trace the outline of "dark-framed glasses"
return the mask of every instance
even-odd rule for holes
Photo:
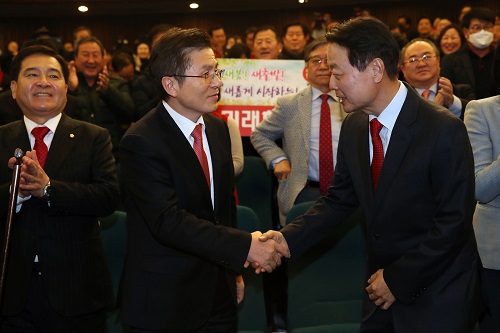
[[[469,31],[470,31],[473,33],[480,32],[478,31],[484,30],[488,31],[493,30],[493,25],[491,24],[482,25],[476,24],[469,27]]]
[[[165,76],[185,77],[203,78],[205,81],[205,83],[210,83],[214,81],[216,77],[221,80],[223,79],[225,71],[224,69],[216,69],[213,73],[207,72],[201,75],[181,75],[175,74],[167,75]]]
[[[430,59],[435,58],[438,56],[436,55],[429,55],[425,54],[421,57],[412,57],[405,61],[404,64],[416,65],[417,64],[421,61],[422,61],[425,63],[429,63]]]

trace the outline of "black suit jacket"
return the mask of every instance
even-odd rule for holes
[[[334,230],[360,205],[365,213],[367,224],[366,229],[368,277],[379,269],[384,269],[384,278],[389,288],[397,300],[391,307],[393,322],[397,332],[470,332],[481,309],[478,276],[481,267],[472,226],[472,218],[474,210],[474,168],[472,151],[464,124],[447,110],[418,96],[412,89],[408,89],[408,94],[394,127],[381,172],[376,193],[372,191],[370,165],[368,115],[358,112],[349,115],[344,122],[341,132],[333,185],[326,196],[320,199],[307,214],[282,230],[293,256],[299,255],[329,232]],[[364,321],[370,317],[377,307],[365,295],[363,314]]]
[[[471,59],[469,48],[466,46],[459,50],[443,57],[441,61],[441,76],[448,78],[453,84],[466,84],[471,86],[474,90],[475,94],[478,99],[496,95],[496,89],[494,85],[494,78],[493,71],[486,76],[477,78],[475,76]],[[477,80],[482,80],[491,83],[491,88],[489,94],[481,96],[477,90]],[[489,61],[493,62],[493,55],[482,61]]]
[[[103,248],[97,217],[110,215],[115,209],[119,195],[114,160],[111,153],[111,143],[109,134],[106,130],[94,125],[72,119],[63,114],[54,135],[44,169],[51,180],[52,191],[50,205],[45,200],[33,197],[22,204],[20,212],[15,215],[12,224],[11,238],[1,315],[16,315],[23,309],[27,298],[34,257],[38,254],[43,284],[51,305],[62,315],[73,316],[94,312],[113,305],[113,292],[110,274]],[[22,120],[0,127],[0,223],[3,235],[4,233],[12,171],[6,163],[18,147],[26,151],[31,150],[26,128]]]
[[[251,238],[248,233],[231,228],[235,223],[234,186],[234,175],[229,133],[224,121],[210,115],[204,116],[213,169],[214,203],[213,208],[208,186],[201,166],[190,144],[161,102],[156,109],[152,110],[129,129],[123,138],[120,147],[122,177],[126,196],[125,202],[129,237],[125,268],[120,287],[120,302],[125,322],[133,327],[162,331],[185,331],[197,329],[207,321],[214,302],[217,280],[221,273],[225,275],[236,306],[235,289],[235,272],[242,269],[250,247]]]

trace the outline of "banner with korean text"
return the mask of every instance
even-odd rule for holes
[[[268,60],[246,59],[230,59],[218,58],[219,68],[225,69],[221,94],[218,110],[234,118],[239,125],[241,136],[250,136],[252,131],[271,111],[274,107],[278,98],[287,94],[295,93],[307,87],[307,82],[305,78],[304,61],[300,60]]]

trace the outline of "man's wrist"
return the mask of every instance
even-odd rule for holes
[[[51,189],[51,185],[50,178],[49,180],[46,185],[45,185],[43,189],[42,198],[47,201],[50,201]]]

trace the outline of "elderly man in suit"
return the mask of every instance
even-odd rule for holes
[[[321,122],[330,124],[330,135],[331,149],[328,162],[331,167],[325,181],[329,186],[333,172],[341,124],[345,114],[334,91],[329,88],[330,72],[326,61],[327,43],[326,38],[319,38],[310,43],[305,50],[305,65],[309,86],[296,94],[284,96],[278,99],[277,104],[270,115],[259,124],[251,135],[251,140],[254,147],[279,180],[278,201],[281,225],[285,225],[286,217],[293,205],[302,202],[315,200],[321,196],[320,185],[320,167],[321,163],[320,148],[320,134]],[[327,118],[322,118],[321,113],[323,102],[322,96],[325,96],[329,111]],[[282,139],[284,147],[279,147],[276,143],[276,139]]]
[[[15,160],[12,156],[16,148],[20,148],[27,153],[22,159],[17,212],[13,218],[3,300],[1,306],[1,332],[106,332],[106,312],[113,304],[113,292],[110,272],[106,261],[97,217],[110,215],[116,208],[119,195],[110,135],[105,129],[85,122],[74,120],[63,113],[66,104],[68,69],[64,59],[45,46],[31,46],[21,50],[12,63],[13,80],[11,84],[12,95],[16,100],[24,115],[23,119],[0,127],[0,160],[6,162],[0,174],[0,215],[6,220],[7,204],[11,189],[11,172],[6,165],[12,168]]]
[[[419,38],[414,39],[404,46],[400,53],[400,68],[404,75],[405,80],[423,97],[447,108],[458,117],[463,119],[466,106],[469,101],[475,98],[475,93],[472,87],[466,84],[454,84],[448,79],[444,77],[440,77],[440,68],[439,51],[435,44],[428,39]]]
[[[492,295],[500,295],[500,209],[500,127],[500,95],[491,97],[474,101],[468,104],[464,121],[468,131],[474,155],[476,179],[476,195],[477,203],[474,215],[473,223],[478,245],[479,252],[484,268],[484,285],[487,294],[492,296],[488,297],[489,307],[487,312],[480,322],[480,333],[496,333],[500,325],[500,299]]]
[[[385,24],[374,18],[359,17],[336,27],[328,35],[328,63],[332,73],[330,85],[336,92],[348,115],[343,124],[340,136],[333,184],[308,212],[278,232],[269,230],[264,236],[288,245],[293,257],[298,256],[329,233],[335,231],[359,205],[365,213],[367,250],[367,282],[362,314],[360,332],[433,333],[451,332],[458,333],[471,333],[483,308],[479,281],[481,266],[472,224],[475,203],[474,192],[474,161],[465,125],[445,108],[421,98],[414,90],[397,79],[399,48]]]
[[[281,262],[280,255],[288,255],[288,249],[275,243],[264,246],[258,239],[260,232],[249,233],[232,228],[235,223],[234,176],[229,130],[224,120],[209,114],[216,110],[224,71],[219,68],[207,34],[200,29],[171,28],[158,42],[152,50],[150,65],[152,75],[162,100],[157,107],[149,112],[127,131],[120,145],[121,169],[124,182],[129,240],[125,267],[121,285],[121,307],[124,319],[133,332],[214,332],[226,333],[237,331],[237,303],[243,299],[243,282],[236,274],[250,262],[257,262],[266,269],[273,269]]]

